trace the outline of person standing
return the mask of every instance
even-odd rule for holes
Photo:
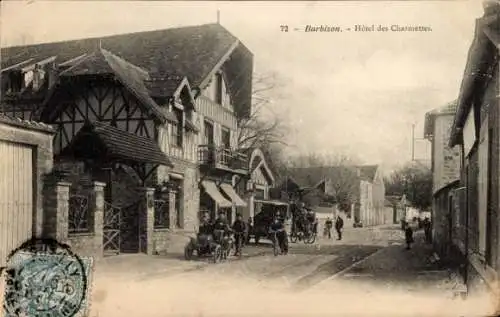
[[[407,246],[406,248],[407,250],[411,249],[411,245],[414,241],[413,236],[413,230],[409,223],[407,222],[405,222],[405,241]]]
[[[342,238],[342,231],[344,223],[343,224],[343,219],[338,215],[335,223],[335,227],[337,232],[338,237],[337,240],[341,240]]]
[[[243,245],[244,235],[245,237],[246,226],[245,222],[243,220],[242,215],[238,213],[237,218],[233,224],[232,227],[234,235],[235,243],[235,256],[240,254],[241,253],[241,249]]]
[[[331,239],[331,232],[333,225],[333,223],[329,216],[325,222],[325,226],[326,234],[328,237],[328,239]]]
[[[432,244],[432,228],[431,223],[428,217],[426,217],[423,222],[423,226],[425,237],[426,242],[430,244],[431,242]]]

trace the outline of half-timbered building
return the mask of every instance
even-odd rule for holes
[[[138,212],[142,187],[154,188],[155,208],[153,240],[155,250],[160,251],[168,248],[168,242],[178,231],[193,230],[198,224],[200,205],[205,209],[225,208],[232,210],[243,204],[235,189],[238,175],[243,177],[247,174],[246,158],[236,151],[237,116],[247,116],[250,110],[253,56],[239,40],[218,24],[205,25],[16,47],[2,48],[2,111],[14,117],[36,120],[53,125],[56,130],[54,141],[55,168],[63,171],[72,183],[73,207],[69,214],[80,214],[85,218],[87,203],[83,188],[85,183],[96,180],[105,183],[105,227],[111,232],[103,242],[113,251],[139,251],[141,238]],[[73,221],[70,226],[82,225],[69,231],[83,236],[91,225],[84,221]],[[140,232],[131,237],[125,232]]]

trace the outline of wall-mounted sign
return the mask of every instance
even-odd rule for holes
[[[472,148],[476,139],[474,116],[474,112],[472,108],[468,113],[467,119],[464,125],[463,132],[463,136],[464,148],[465,156],[467,156]]]

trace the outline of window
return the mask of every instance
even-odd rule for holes
[[[212,123],[208,121],[205,121],[204,124],[204,143],[207,145],[213,145],[214,143],[214,128]]]
[[[223,86],[223,77],[221,73],[217,73],[215,76],[215,102],[221,104],[222,104]]]
[[[154,201],[154,229],[158,229],[169,228],[170,220],[169,205],[168,196],[164,197],[156,197]]]
[[[175,224],[177,228],[182,228],[183,223],[182,208],[182,202],[183,198],[182,191],[182,180],[178,179],[175,179],[171,178],[170,182],[172,182],[173,187],[172,185],[174,192],[175,190],[175,218],[176,222]]]
[[[226,128],[222,128],[222,143],[223,147],[227,149],[230,148],[230,130]]]
[[[179,147],[182,147],[183,143],[183,115],[183,111],[179,109],[174,107],[173,111],[175,115],[178,120],[178,122],[172,124],[171,143]]]

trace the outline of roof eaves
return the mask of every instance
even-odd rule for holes
[[[207,87],[210,82],[212,77],[218,70],[227,60],[239,44],[241,42],[237,39],[236,39],[226,52],[219,60],[215,66],[202,78],[204,78],[197,87],[200,91]]]
[[[0,123],[1,123],[15,127],[27,129],[52,134],[56,133],[55,132],[54,128],[52,126],[45,124],[41,122],[31,121],[27,120],[23,120],[19,118],[15,118],[2,113],[0,113]]]

